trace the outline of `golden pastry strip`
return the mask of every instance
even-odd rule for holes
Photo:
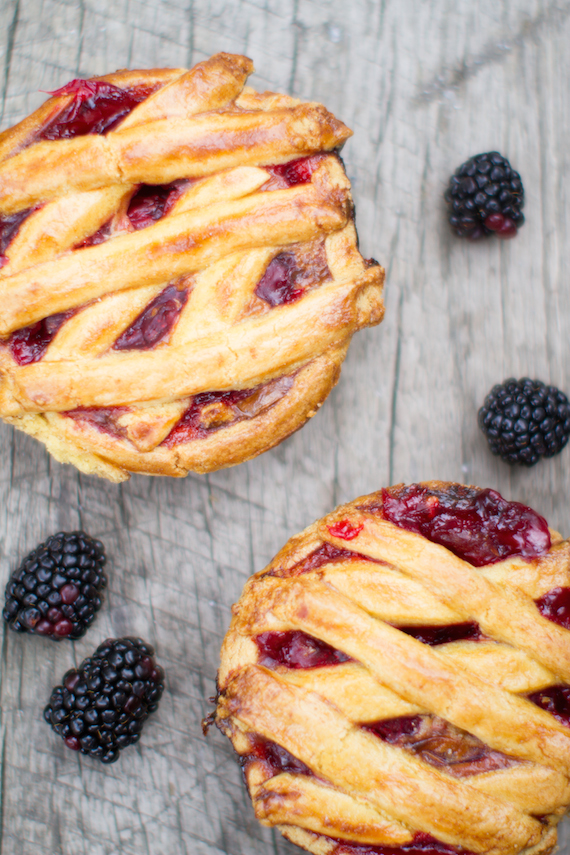
[[[556,840],[555,823],[570,800],[570,728],[523,696],[553,689],[553,699],[562,690],[559,666],[548,668],[536,640],[546,624],[554,628],[558,654],[569,648],[568,631],[544,618],[533,601],[554,588],[570,588],[570,545],[553,532],[551,548],[528,561],[514,555],[498,563],[475,568],[439,545],[383,520],[380,492],[344,506],[292,539],[275,559],[246,584],[222,648],[216,723],[229,736],[244,762],[256,771],[246,778],[258,817],[314,853],[331,852],[329,839],[402,847],[400,831],[386,844],[383,830],[376,835],[373,817],[351,836],[327,831],[328,803],[326,788],[332,787],[360,804],[365,799],[386,819],[472,851],[550,852]],[[522,645],[506,641],[506,631],[491,632],[491,622],[502,609],[504,626],[512,624],[511,595],[530,605],[526,615],[528,637]],[[288,752],[308,768],[293,773],[277,752],[265,767],[243,740],[247,734],[252,740],[258,734]],[[410,765],[395,766],[396,755],[447,782],[445,790],[432,778],[433,794],[442,795],[439,808],[424,799],[425,779]],[[537,835],[515,843],[517,823],[535,822],[528,814],[549,818]],[[488,639],[452,641],[454,625],[476,626],[479,621]],[[480,802],[470,802],[472,792],[488,798],[489,825],[478,841]],[[419,633],[441,626],[443,641],[420,641],[405,632],[412,627]],[[444,824],[465,794],[463,813],[458,807],[454,838]],[[399,794],[398,804],[391,806],[377,798],[379,789]],[[323,793],[314,787],[305,797],[305,783],[315,775],[325,783]],[[336,817],[350,824],[351,804],[343,801]],[[457,486],[428,482],[435,495]],[[396,768],[406,775],[409,794],[394,777]],[[518,818],[513,825],[502,813],[506,808]],[[379,508],[374,514],[360,510],[362,505]],[[375,777],[376,762],[387,779]],[[402,803],[411,808],[407,816],[402,813]],[[387,753],[373,753],[375,744]]]
[[[290,822],[293,817],[296,824],[306,829],[325,835],[362,843],[383,844],[390,846],[408,844],[413,837],[405,826],[385,817],[371,805],[363,803],[340,791],[317,782],[309,777],[295,776],[284,773],[271,778],[257,786],[253,786],[253,804],[256,817],[262,824],[273,825]],[[318,813],[324,801],[328,807],[327,813],[323,818]]]
[[[350,545],[355,551],[387,561],[417,580],[427,583],[440,600],[465,617],[477,621],[486,634],[527,651],[545,666],[570,682],[570,648],[567,644],[567,631],[542,616],[533,601],[519,589],[504,587],[495,584],[467,562],[460,559],[438,544],[431,543],[420,535],[406,531],[383,519],[358,512],[350,517],[352,526],[363,526]],[[345,541],[332,537],[329,529],[330,521],[320,529],[324,539],[344,547]]]
[[[64,140],[38,142],[0,165],[0,214],[11,214],[72,190],[87,191],[114,184],[134,184],[140,182],[159,184],[168,183],[180,178],[198,178],[241,165],[259,166],[268,163],[281,163],[296,157],[337,148],[348,138],[351,132],[320,105],[307,105],[266,113],[222,113],[188,119],[161,119],[144,125],[145,134],[141,137],[140,126],[117,131],[107,137],[90,135]]]
[[[450,779],[408,755],[353,726],[333,707],[314,695],[284,682],[264,669],[251,665],[231,680],[220,700],[218,718],[222,725],[226,718],[233,718],[267,738],[277,742],[321,776],[348,794],[367,801],[384,813],[453,845],[459,845],[476,852],[513,853],[540,840],[540,823],[509,805],[479,792],[462,781]],[[319,738],[315,741],[307,731],[307,720],[318,730]]]
[[[142,284],[136,276],[138,258],[143,254],[146,259],[144,284],[149,285],[202,269],[221,257],[240,250],[289,244],[310,239],[345,226],[348,214],[346,197],[334,198],[318,192],[314,185],[298,187],[211,206],[205,213],[187,212],[168,218],[144,229],[54,260],[6,278],[2,281],[3,311],[0,321],[0,336],[45,317],[47,297],[52,314],[83,304],[104,294]]]
[[[499,689],[443,657],[434,649],[388,625],[373,619],[343,596],[316,580],[275,581],[271,588],[266,579],[264,595],[265,612],[245,613],[240,617],[256,634],[271,630],[273,617],[318,638],[347,654],[367,667],[374,678],[411,703],[431,711],[442,718],[475,735],[492,748],[519,758],[551,766],[570,775],[570,730],[557,722],[552,716],[525,699]],[[464,705],[466,695],[470,698],[469,706]]]
[[[110,406],[149,400],[168,399],[211,390],[248,388],[294,370],[331,345],[341,345],[359,326],[359,316],[351,292],[363,289],[368,284],[366,280],[347,286],[345,282],[326,285],[310,293],[302,300],[241,324],[217,335],[203,338],[184,347],[134,353],[111,353],[103,359],[82,361],[80,376],[71,372],[65,362],[40,362],[23,367],[6,379],[6,385],[0,392],[0,407],[6,414],[17,415],[24,412],[63,411],[82,406]],[[240,343],[247,337],[249,349],[240,349]],[[341,315],[346,321],[342,328],[336,323]]]

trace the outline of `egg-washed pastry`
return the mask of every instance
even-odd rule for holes
[[[179,476],[237,464],[276,445],[315,413],[337,380],[353,332],[382,320],[383,268],[358,253],[349,182],[337,152],[352,132],[321,105],[243,86],[254,65],[245,57],[221,53],[191,68],[126,71],[67,84],[24,121],[0,135],[0,417],[43,442],[56,459],[119,482],[134,472]]]
[[[251,577],[236,607],[222,649],[216,712],[209,717],[231,740],[239,757],[257,818],[315,855],[466,855],[535,855],[552,851],[557,839],[556,825],[570,803],[570,546],[536,512],[491,490],[433,481],[409,486],[398,485],[358,499],[338,509],[290,540],[268,567]]]

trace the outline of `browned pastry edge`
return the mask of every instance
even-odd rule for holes
[[[86,474],[97,474],[117,482],[129,479],[129,473],[183,477],[191,471],[205,473],[244,462],[272,448],[299,429],[316,413],[338,380],[348,344],[325,353],[298,371],[292,387],[282,399],[255,417],[216,431],[209,437],[182,442],[173,449],[160,446],[152,452],[139,453],[128,441],[110,437],[91,426],[81,425],[69,418],[56,413],[9,418],[4,419],[20,430],[33,436],[44,443],[51,454],[62,463],[70,463]]]
[[[328,747],[330,733],[343,725],[344,707],[360,709],[356,722],[435,710],[416,701],[411,703],[404,686],[392,689],[391,670],[375,671],[373,659],[368,659],[367,639],[378,650],[374,634],[378,619],[365,618],[361,608],[373,616],[387,608],[397,579],[407,617],[392,622],[447,624],[470,618],[484,623],[487,610],[484,603],[463,605],[459,591],[446,598],[418,583],[421,575],[397,549],[384,560],[378,550],[372,555],[370,532],[388,527],[379,514],[365,509],[382,507],[381,491],[346,504],[291,539],[267,566],[247,582],[222,645],[216,724],[228,735],[239,755],[249,754],[248,732],[277,742],[313,769],[317,778],[265,772],[262,761],[248,762],[246,778],[258,820],[278,828],[286,837],[316,855],[334,855],[336,839],[397,847],[411,841],[409,826],[397,811],[419,798],[420,809],[411,827],[476,852],[545,855],[556,845],[556,826],[570,802],[570,732],[550,715],[519,696],[561,682],[561,677],[544,666],[541,640],[519,649],[501,641],[484,643],[458,642],[432,649],[383,623],[382,646],[401,634],[414,663],[425,659],[424,674],[436,675],[428,661],[460,679],[465,668],[470,692],[487,692],[487,744],[494,748],[511,726],[501,722],[500,706],[514,704],[512,753],[520,758],[514,768],[470,776],[457,788],[446,774],[424,766],[413,771],[411,783],[391,766],[389,791],[395,794],[394,812],[383,813],[380,778],[372,790],[346,790],[356,799],[353,809],[338,801],[348,783],[344,768],[344,744],[356,739],[349,719],[337,738],[338,751]],[[570,585],[570,544],[553,531],[550,553],[528,562],[516,557],[477,569],[421,537],[391,525],[394,543],[415,539],[423,560],[438,568],[451,556],[457,580],[464,570],[468,595],[471,574],[508,598],[514,592],[532,613],[531,639],[551,628],[561,651],[570,648],[566,631],[542,617],[532,601],[552,588]],[[297,671],[278,666],[269,671],[257,663],[259,655],[253,638],[258,632],[301,629],[352,656],[354,664]],[[298,577],[294,569],[325,542],[367,556],[350,562],[338,558]],[[343,541],[329,532],[329,526],[344,519],[357,528],[363,521],[365,536]],[[335,627],[337,619],[362,613],[363,634],[347,635]],[[368,749],[356,755],[370,780],[382,771],[370,760],[378,746],[367,742]],[[430,793],[439,787],[444,782],[445,808],[430,806]],[[302,720],[315,733],[314,754],[308,755]],[[503,608],[506,635],[516,631],[517,618]],[[359,698],[359,685],[377,696],[372,704]],[[431,481],[424,486],[440,491],[449,488],[449,482]],[[495,632],[493,609],[489,613],[491,638],[502,638],[504,631]],[[518,720],[519,704],[528,709],[528,720]],[[379,717],[373,703],[384,705],[385,713]],[[339,604],[340,612],[330,611],[327,601]],[[448,690],[445,683],[437,683],[444,699]],[[540,814],[543,820],[537,824],[531,814]],[[558,744],[553,754],[546,743]],[[294,692],[288,702],[284,690]],[[337,764],[330,758],[341,752]],[[389,749],[383,753],[394,763]],[[465,715],[460,708],[451,715]],[[461,823],[463,797],[465,820]]]

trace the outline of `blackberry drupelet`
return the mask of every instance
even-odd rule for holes
[[[103,569],[106,559],[103,545],[83,532],[77,531],[70,533],[61,532],[52,536],[29,554],[9,579],[5,593],[6,600],[3,616],[12,630],[48,636],[55,640],[66,638],[74,640],[84,635],[101,605],[101,593],[107,582]]]
[[[68,671],[63,678],[63,685],[54,688],[43,717],[63,739],[69,748],[99,759],[104,763],[111,763],[117,760],[121,749],[139,740],[144,721],[157,707],[164,688],[164,671],[155,661],[153,648],[140,638],[108,639],[99,646],[93,655],[82,662],[79,668]]]
[[[570,406],[566,395],[553,386],[547,386],[540,381],[524,378],[517,380],[510,378],[502,384],[493,387],[478,414],[479,426],[487,437],[492,452],[511,464],[535,465],[541,457],[551,457],[559,453],[567,443],[570,436]]]
[[[502,239],[514,237],[525,221],[521,209],[524,204],[524,190],[519,173],[513,170],[508,160],[497,152],[487,152],[471,158],[459,167],[451,178],[444,198],[450,206],[449,221],[456,234],[475,239],[494,233]]]

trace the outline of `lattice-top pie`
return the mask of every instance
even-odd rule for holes
[[[522,504],[506,502],[497,492],[436,481],[387,489],[344,505],[291,540],[270,564],[247,583],[223,645],[216,713],[210,717],[230,737],[241,762],[257,818],[317,855],[420,855],[548,853],[556,843],[556,825],[570,802],[570,543],[549,529],[544,519]]]
[[[357,248],[349,185],[337,152],[351,132],[319,103],[302,103],[287,96],[243,88],[253,63],[245,57],[219,54],[191,69],[128,71],[67,84],[26,120],[0,136],[0,417],[42,441],[57,459],[120,482],[132,471],[180,476],[191,470],[203,472],[241,462],[277,444],[314,414],[336,381],[353,332],[381,320],[383,271],[374,261],[364,261]]]

